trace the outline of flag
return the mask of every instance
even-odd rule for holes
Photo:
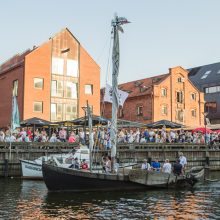
[[[12,99],[12,112],[11,125],[11,129],[13,130],[17,128],[18,127],[20,127],[20,120],[18,106],[17,100],[16,96],[13,96]]]
[[[106,84],[104,99],[105,102],[109,102],[112,103],[112,87],[110,85]],[[121,90],[118,90],[118,93],[119,105],[123,106],[125,101],[127,98],[129,94],[130,93],[125,92]]]

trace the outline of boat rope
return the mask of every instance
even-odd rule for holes
[[[109,79],[110,67],[110,63],[111,65],[110,60],[111,54],[111,50],[113,39],[111,35],[110,34],[110,39],[109,48],[108,55],[107,64],[105,78],[105,87]],[[102,105],[101,110],[102,108],[101,116],[104,116],[105,108],[104,95],[105,97],[105,88],[103,89],[102,98]]]

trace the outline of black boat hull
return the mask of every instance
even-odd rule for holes
[[[101,191],[130,190],[134,190],[147,188],[147,186],[136,183],[130,182],[128,175],[119,175],[99,173],[90,173],[89,171],[75,170],[74,169],[58,167],[50,164],[44,163],[42,166],[43,178],[47,187],[51,191],[74,191],[78,192],[83,191]]]

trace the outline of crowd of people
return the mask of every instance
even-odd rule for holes
[[[118,130],[117,139],[118,143],[183,143],[208,144],[217,149],[219,148],[220,138],[220,132],[218,133],[216,132],[203,134],[202,132],[194,132],[182,129],[178,130],[166,129],[165,127],[161,129],[142,129],[138,128],[128,129],[123,128]],[[84,145],[89,140],[88,133],[83,130],[82,128],[67,132],[67,128],[61,127],[63,128],[57,129],[49,136],[47,131],[44,129],[36,129],[34,132],[32,128],[19,128],[11,132],[10,129],[6,130],[0,130],[0,142],[27,142],[31,141],[36,142],[68,142],[72,143],[76,142]],[[101,149],[111,149],[110,130],[111,129],[103,127],[93,128],[91,136],[92,145]]]

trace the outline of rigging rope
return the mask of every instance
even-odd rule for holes
[[[111,31],[110,39],[109,50],[108,54],[108,58],[106,72],[105,87],[107,83],[109,79],[109,77],[108,79],[110,68],[110,59],[112,44],[113,40],[112,33]],[[103,117],[105,110],[105,103],[104,101],[105,89],[103,89],[103,94],[101,95],[103,95],[102,99],[101,110],[102,110],[101,112],[101,116]]]

